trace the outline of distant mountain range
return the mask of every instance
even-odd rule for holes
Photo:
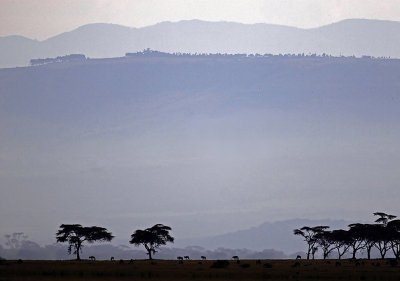
[[[273,222],[267,222],[255,227],[225,234],[216,236],[194,239],[188,239],[181,241],[177,241],[176,244],[180,246],[189,245],[197,245],[209,249],[225,248],[232,249],[241,249],[243,248],[258,251],[265,249],[273,249],[278,251],[282,251],[286,254],[291,254],[305,250],[303,238],[294,236],[293,230],[305,226],[327,225],[332,229],[347,229],[347,225],[351,223],[341,220],[320,220],[298,219],[294,219],[290,220]]]
[[[302,29],[285,26],[266,24],[245,24],[230,22],[209,22],[197,20],[192,20],[176,22],[164,22],[151,26],[140,28],[133,28],[111,24],[91,24],[80,27],[72,31],[63,33],[43,41],[32,40],[21,36],[14,36],[0,37],[0,67],[27,66],[31,58],[40,58],[61,56],[76,53],[80,53],[92,58],[115,57],[123,56],[128,52],[134,52],[149,48],[165,52],[210,53],[269,53],[273,54],[286,53],[309,53],[351,56],[371,56],[400,58],[400,22],[362,19],[350,19],[317,28],[309,29]]]

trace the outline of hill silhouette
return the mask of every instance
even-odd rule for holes
[[[265,53],[280,54],[289,53],[293,54],[304,53],[309,53],[351,56],[400,57],[400,52],[398,46],[400,42],[400,23],[391,21],[351,19],[313,29],[302,29],[285,26],[266,24],[243,24],[231,22],[209,22],[197,20],[189,20],[177,22],[164,22],[151,26],[140,28],[132,28],[111,24],[89,24],[42,41],[31,40],[20,36],[10,36],[0,38],[0,67],[8,67],[28,65],[30,59],[62,56],[73,53],[80,53],[93,58],[115,57],[122,56],[128,52],[136,52],[148,48],[166,52],[211,53]]]

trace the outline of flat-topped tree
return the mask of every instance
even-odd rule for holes
[[[396,218],[397,216],[384,213],[385,212],[376,212],[372,214],[375,216],[379,216],[379,218],[375,220],[375,222],[383,224],[385,227],[388,223],[388,222]]]
[[[69,243],[68,252],[70,255],[72,251],[74,255],[75,253],[78,261],[80,258],[80,253],[82,250],[83,245],[82,245],[85,241],[89,243],[107,241],[111,241],[114,237],[111,232],[108,232],[106,228],[99,227],[95,226],[88,227],[84,227],[79,224],[62,224],[56,235],[57,242],[65,242]]]
[[[383,212],[376,212],[372,215],[380,217],[374,221],[381,225],[381,229],[377,234],[379,235],[377,240],[375,244],[376,247],[379,251],[382,259],[384,259],[386,254],[389,250],[391,246],[390,239],[390,235],[389,231],[387,227],[388,223],[396,218],[396,216],[394,215],[387,214]]]
[[[136,246],[143,245],[147,251],[148,256],[150,261],[152,258],[152,254],[154,254],[158,251],[155,250],[162,245],[166,245],[167,241],[173,243],[174,239],[169,233],[171,227],[161,224],[157,224],[152,227],[148,228],[144,230],[136,230],[131,236],[130,243]]]
[[[350,247],[351,242],[351,238],[348,230],[339,229],[338,230],[334,230],[331,232],[331,236],[333,240],[333,247],[337,250],[338,258],[339,259],[341,259],[343,255],[347,252]]]
[[[392,221],[388,222],[387,226],[390,237],[391,248],[396,259],[399,260],[400,258],[400,220],[390,220]]]
[[[316,236],[317,234],[322,232],[329,228],[329,226],[317,226],[313,227],[305,226],[303,228],[293,230],[294,234],[295,235],[299,235],[303,237],[305,242],[308,244],[307,257],[308,260],[310,258],[310,254],[312,254],[314,260],[314,255],[318,248],[316,246],[317,242],[317,238]]]

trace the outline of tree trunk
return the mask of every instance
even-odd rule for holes
[[[356,255],[357,249],[355,248],[353,248],[352,255],[352,259],[356,259]]]
[[[386,250],[382,249],[383,250],[380,250],[381,259],[384,259],[386,254]]]
[[[77,258],[78,261],[81,260],[80,257],[80,250],[81,246],[79,243],[76,248]]]
[[[144,246],[147,251],[148,257],[149,255],[149,260],[152,260],[152,248],[150,247],[146,244],[144,244]]]
[[[400,244],[399,244],[392,242],[391,243],[391,248],[394,255],[397,260],[399,260],[400,258]]]
[[[376,244],[376,249],[377,247],[379,251],[381,256],[381,259],[384,259],[387,251],[388,250],[387,248],[387,244],[386,242],[382,242],[382,244],[379,244],[381,243]]]

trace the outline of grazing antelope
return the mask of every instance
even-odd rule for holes
[[[202,261],[203,260],[206,260],[206,256],[201,256]]]
[[[301,256],[299,255],[297,255],[296,259],[301,259]]]
[[[114,257],[112,257],[111,256],[110,261],[114,261]]]
[[[183,257],[179,256],[177,258],[179,262],[179,264],[183,264]]]
[[[89,256],[89,259],[92,261],[96,261],[96,258],[93,256]]]
[[[189,260],[190,260],[190,257],[188,256],[184,256],[184,259]]]
[[[239,260],[239,257],[237,256],[233,256],[232,259],[235,260]]]

